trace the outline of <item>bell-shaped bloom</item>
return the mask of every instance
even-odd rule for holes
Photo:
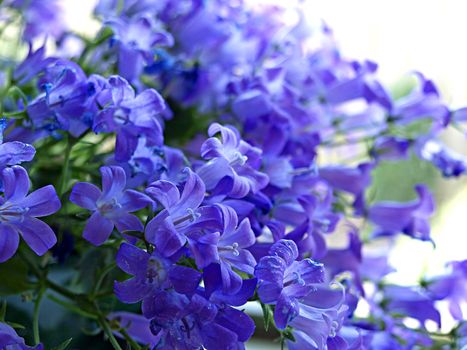
[[[137,342],[143,345],[149,346],[152,350],[157,345],[159,341],[159,337],[153,334],[150,329],[150,320],[141,315],[129,312],[121,311],[117,312],[113,312],[107,315],[107,319],[113,323],[113,324],[117,323],[120,329],[124,331]],[[124,339],[123,333],[115,329],[114,334],[118,337]]]
[[[284,329],[288,324],[292,320],[299,314],[299,299],[309,294],[316,287],[313,285],[323,282],[324,278],[324,266],[308,258],[297,262],[298,250],[296,245],[293,241],[281,239],[271,247],[268,255],[260,259],[255,269],[255,275],[258,279],[258,295],[263,303],[276,305],[274,314],[274,318],[276,325],[279,329]]]
[[[126,189],[126,176],[124,171],[121,167],[113,166],[105,166],[100,169],[102,177],[102,191],[96,186],[90,183],[83,182],[79,182],[74,185],[70,195],[70,201],[75,204],[93,212],[83,231],[83,237],[96,246],[100,245],[106,241],[115,227],[119,232],[124,233],[124,231],[143,231],[143,225],[137,216],[130,213],[141,209],[152,203],[151,199],[144,194],[134,190]]]
[[[300,300],[300,304],[298,315],[290,322],[290,326],[294,329],[293,334],[295,341],[287,341],[288,349],[293,350],[309,349],[318,350],[343,350],[347,349],[347,343],[338,333],[347,315],[347,307],[344,303],[345,295],[343,288],[328,286],[321,284],[316,287],[314,291],[310,293]]]
[[[255,327],[252,319],[242,311],[226,306],[218,307],[196,293],[190,300],[184,295],[173,292],[162,292],[154,297],[153,308],[149,314],[145,314],[146,317],[151,318],[150,327],[152,333],[160,337],[160,341],[156,348],[165,350],[174,349],[196,349],[200,348],[226,350],[243,348],[243,344],[252,336]]]
[[[27,109],[28,114],[36,128],[41,128],[51,132],[57,129],[69,131],[73,136],[78,137],[91,125],[86,120],[86,111],[90,101],[96,92],[96,87],[93,81],[88,79],[80,66],[73,62],[64,60],[57,60],[54,64],[48,67],[45,72],[40,81],[44,93],[40,95],[28,104]]]
[[[222,214],[223,229],[221,234],[217,233],[212,243],[207,245],[204,237],[209,234],[204,233],[196,237],[189,236],[190,248],[192,250],[197,266],[212,274],[218,275],[220,283],[224,293],[233,294],[239,290],[242,284],[242,278],[233,269],[252,275],[253,275],[256,261],[250,251],[246,249],[254,244],[256,239],[250,225],[249,219],[245,218],[239,224],[236,212],[230,207],[223,205],[216,205]]]
[[[405,203],[386,201],[377,203],[368,209],[368,219],[376,225],[380,229],[374,234],[378,236],[385,235],[393,235],[401,232],[416,239],[425,240],[430,240],[430,230],[429,219],[434,211],[434,202],[431,194],[426,186],[422,185],[418,185],[414,188],[418,194],[418,199]]]
[[[431,298],[429,294],[416,287],[392,285],[386,285],[383,289],[384,295],[387,305],[387,309],[391,312],[403,314],[403,315],[417,319],[423,326],[426,320],[431,320],[437,323],[439,328],[441,324],[440,312],[435,308],[434,304],[435,300]]]
[[[0,143],[0,170],[8,166],[17,165],[21,163],[26,161],[30,161],[34,158],[35,152],[35,148],[31,145],[22,142],[16,141]]]
[[[10,350],[43,350],[44,348],[42,344],[39,344],[33,347],[27,346],[23,338],[19,336],[13,328],[6,323],[0,322],[0,349]]]
[[[170,46],[174,43],[171,35],[160,28],[152,18],[144,16],[138,16],[126,21],[121,18],[111,20],[106,23],[114,30],[115,35],[113,39],[113,43],[118,45],[118,66],[119,74],[131,82],[140,75],[146,62],[150,61],[154,49],[158,46]]]
[[[23,35],[25,41],[33,43],[34,39],[40,38],[51,37],[57,39],[64,33],[67,27],[64,17],[62,6],[63,4],[56,0],[52,0],[45,3],[40,0],[14,0],[9,2],[15,9],[19,10],[23,17],[25,24]]]
[[[109,87],[101,91],[96,99],[97,103],[104,108],[96,115],[94,120],[93,129],[96,133],[105,132],[116,132],[115,160],[120,161],[128,161],[137,148],[139,137],[144,134],[147,146],[162,146],[163,138],[162,128],[158,117],[165,108],[165,103],[161,96],[153,89],[147,89],[137,95],[129,83],[124,79],[118,76],[111,76],[108,80]]]
[[[36,254],[41,255],[45,254],[57,241],[56,236],[52,229],[45,223],[37,218],[50,215],[60,210],[61,204],[53,186],[49,185],[41,188],[29,194],[30,184],[28,175],[25,169],[19,166],[12,166],[14,167],[4,169],[2,173],[2,177],[4,189],[4,196],[0,198],[0,262],[4,262],[13,256],[18,247],[20,234],[23,239]]]
[[[458,321],[465,320],[467,316],[463,310],[463,305],[467,305],[467,260],[455,261],[449,264],[451,271],[445,275],[433,278],[428,281],[427,289],[432,298],[439,300],[446,300],[449,306],[449,310],[452,316]]]
[[[137,247],[127,243],[122,243],[116,257],[117,266],[125,272],[133,277],[122,282],[115,281],[114,290],[116,295],[122,302],[129,303],[134,303],[145,299],[158,291],[170,288],[174,288],[177,292],[185,294],[193,294],[199,285],[202,276],[199,272],[188,267],[175,265],[172,261],[163,257],[155,251],[151,254]]]
[[[205,183],[208,190],[213,190],[225,177],[231,180],[224,182],[226,188],[223,189],[225,193],[234,198],[244,198],[249,192],[256,193],[267,185],[269,180],[267,175],[258,171],[261,161],[261,150],[252,146],[241,139],[237,130],[232,127],[221,126],[220,124],[214,123],[209,127],[208,132],[210,138],[205,141],[201,148],[201,157],[210,160],[196,171]],[[222,139],[213,136],[219,133]]]
[[[214,214],[214,219],[218,219],[218,212],[215,208],[203,207],[199,208],[205,197],[205,185],[199,176],[187,168],[186,172],[188,176],[181,195],[176,185],[166,180],[160,180],[153,183],[145,190],[150,196],[161,204],[164,208],[155,218],[150,221],[146,227],[145,236],[148,241],[156,246],[163,256],[171,256],[181,248],[187,241],[187,235],[194,224],[203,226],[203,221],[210,221]]]
[[[457,177],[465,173],[467,166],[467,157],[457,153],[447,147],[440,142],[432,139],[427,140],[429,141],[424,142],[419,151],[421,158],[422,158],[430,162],[441,171],[444,177]]]

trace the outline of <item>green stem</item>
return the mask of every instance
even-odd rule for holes
[[[116,264],[114,263],[112,264],[111,264],[105,268],[104,268],[99,277],[94,288],[93,289],[92,296],[90,297],[94,298],[97,295],[104,280],[108,273],[113,270],[116,266]]]
[[[140,350],[142,349],[140,345],[133,339],[129,336],[125,329],[120,329],[119,331],[123,336],[127,342],[132,348],[136,350]]]
[[[46,290],[45,286],[41,285],[36,299],[35,302],[33,314],[33,333],[35,345],[38,345],[40,342],[39,320],[41,302],[44,294]]]
[[[123,350],[119,344],[112,331],[109,325],[109,324],[105,318],[102,314],[100,314],[98,320],[98,322],[104,331],[104,332],[109,339],[110,342],[115,350]]]
[[[70,156],[72,148],[73,148],[74,142],[68,137],[66,146],[64,163],[63,167],[60,181],[59,192],[60,196],[64,196],[63,195],[66,191],[67,184],[68,180],[70,164]]]

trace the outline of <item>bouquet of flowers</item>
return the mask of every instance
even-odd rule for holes
[[[467,160],[444,145],[439,135],[449,127],[464,132],[467,109],[452,110],[443,102],[434,83],[418,72],[410,85],[393,92],[378,81],[375,62],[349,60],[340,54],[329,28],[322,22],[310,21],[300,6],[266,5],[244,0],[100,0],[94,13],[102,28],[93,38],[71,31],[62,19],[59,0],[0,0],[0,38],[3,52],[0,64],[0,192],[0,349],[8,349],[210,349],[243,349],[255,332],[288,349],[350,350],[365,349],[464,349],[467,345],[466,313],[462,309],[467,300],[467,260],[448,263],[444,274],[423,276],[417,285],[398,285],[386,278],[393,270],[387,259],[393,243],[400,234],[431,244],[430,219],[436,209],[428,183],[400,183],[407,193],[404,202],[378,196],[374,179],[381,168],[402,162],[423,164],[447,177],[458,177],[466,171]],[[457,323],[449,333],[439,331],[441,320],[438,304],[443,300]]]

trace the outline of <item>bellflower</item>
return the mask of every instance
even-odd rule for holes
[[[208,133],[211,137],[204,142],[201,148],[201,157],[210,160],[197,171],[209,190],[214,189],[223,178],[227,177],[231,179],[230,187],[226,190],[228,195],[234,198],[241,198],[246,196],[249,192],[256,193],[268,184],[268,179],[267,175],[257,170],[259,167],[261,159],[261,150],[252,146],[241,139],[237,130],[232,127],[222,126],[218,123],[214,123],[208,128]],[[221,134],[221,140],[213,136],[219,133]]]
[[[142,209],[152,202],[146,195],[131,189],[125,189],[126,185],[126,175],[122,168],[115,166],[105,166],[100,169],[102,177],[102,191],[96,186],[92,184],[84,182],[79,182],[74,185],[70,195],[70,201],[75,204],[93,212],[83,231],[83,237],[96,246],[100,245],[106,241],[115,227],[122,233],[128,230],[143,231],[143,226],[138,217],[129,213]]]
[[[214,228],[218,227],[219,215],[218,210],[213,207],[207,206],[199,207],[204,200],[205,190],[205,185],[199,176],[187,168],[185,172],[188,175],[181,195],[176,185],[166,180],[160,180],[153,183],[147,188],[146,192],[154,199],[161,204],[164,208],[155,218],[150,221],[146,227],[145,236],[148,241],[155,245],[164,256],[170,256],[177,252],[188,241],[188,234],[193,239],[195,235],[201,234],[199,231],[214,223]],[[213,235],[211,230],[211,234],[205,236],[205,241],[215,240],[218,234]]]
[[[290,326],[294,328],[293,333],[295,341],[287,341],[288,348],[291,350],[308,349],[319,350],[342,350],[347,349],[347,343],[338,333],[344,321],[347,311],[347,307],[344,302],[345,293],[342,288],[334,288],[329,286],[319,285],[315,290],[301,299],[299,304],[298,315],[290,322]]]
[[[430,162],[440,170],[444,177],[457,177],[463,174],[467,168],[467,157],[466,157],[451,150],[440,142],[432,139],[429,139],[421,145],[419,150],[421,158]]]
[[[126,333],[139,343],[148,346],[152,349],[157,345],[159,341],[159,337],[153,334],[150,329],[150,320],[141,315],[136,314],[128,312],[121,311],[115,312],[109,314],[107,318],[112,324],[117,323],[121,330],[122,328]],[[124,339],[124,337],[120,331],[113,331],[117,336]]]
[[[36,128],[43,128],[52,133],[56,129],[68,130],[73,136],[78,137],[90,126],[83,119],[88,104],[89,98],[95,94],[96,90],[93,82],[89,81],[80,67],[75,63],[70,61],[58,60],[52,65],[48,67],[44,75],[41,79],[41,86],[44,92],[28,104],[27,111],[33,123]]]
[[[115,34],[113,39],[118,45],[118,64],[119,74],[127,80],[132,81],[139,76],[146,62],[151,59],[152,50],[157,46],[169,46],[173,45],[173,39],[171,35],[160,28],[151,17],[141,16],[126,21],[122,19],[114,19],[109,21],[108,24],[113,29]]]
[[[427,281],[427,289],[430,296],[435,299],[448,301],[450,314],[457,320],[465,320],[465,313],[462,308],[463,305],[467,304],[467,260],[455,261],[450,263],[451,272],[445,275],[433,278]]]
[[[13,328],[6,323],[0,322],[0,348],[7,350],[43,350],[44,348],[42,344],[39,344],[33,347],[27,346],[23,338],[19,336]]]
[[[128,303],[133,303],[146,299],[155,293],[162,290],[173,288],[180,293],[187,294],[193,294],[198,286],[201,279],[201,274],[195,270],[184,266],[178,266],[168,259],[164,258],[156,251],[150,254],[147,252],[128,243],[123,243],[120,247],[116,257],[117,266],[125,272],[133,277],[122,282],[115,281],[114,286],[115,295],[123,302]],[[145,308],[145,302],[143,301],[143,311]]]
[[[298,250],[296,245],[293,241],[287,240],[280,240],[271,247],[268,255],[260,259],[255,269],[255,275],[259,281],[258,294],[262,302],[269,304],[276,304],[274,315],[274,319],[278,328],[284,329],[290,321],[294,319],[299,313],[300,307],[298,303],[299,298],[301,298],[312,292],[315,284],[323,282],[324,278],[324,272],[323,265],[308,258],[297,262]]]
[[[404,203],[385,201],[377,203],[368,209],[368,217],[371,222],[378,226],[378,231],[374,234],[379,235],[393,235],[400,232],[417,239],[424,240],[430,240],[430,230],[429,219],[434,210],[434,204],[432,196],[426,186],[418,184],[415,188],[419,198],[413,201]]]
[[[30,184],[28,175],[25,169],[19,166],[13,166],[2,171],[2,177],[4,189],[4,196],[0,198],[0,262],[4,262],[14,255],[18,247],[20,235],[32,250],[38,255],[44,255],[57,241],[54,231],[46,224],[37,218],[53,214],[59,210],[61,206],[60,201],[53,186],[49,185],[41,188],[29,194]]]
[[[162,128],[158,117],[165,108],[165,103],[161,96],[153,89],[148,89],[136,95],[134,90],[126,80],[118,76],[113,76],[108,79],[109,87],[101,91],[96,100],[99,105],[104,108],[96,115],[94,122],[93,129],[96,133],[105,132],[116,132],[115,160],[120,161],[128,161],[137,148],[139,136],[144,134],[147,146],[161,146],[163,139]]]
[[[239,225],[237,215],[233,209],[224,205],[217,205],[222,214],[223,228],[221,235],[217,234],[214,241],[206,247],[206,234],[196,237],[196,240],[190,236],[190,247],[194,253],[195,259],[199,268],[204,268],[207,273],[220,275],[221,283],[224,293],[233,294],[239,290],[242,284],[242,279],[233,269],[252,275],[253,275],[256,262],[252,254],[246,249],[254,244],[256,240],[248,218],[243,219]],[[215,265],[208,266],[211,262]]]
[[[174,349],[192,349],[203,348],[224,350],[242,348],[244,342],[250,338],[254,331],[254,323],[251,318],[241,311],[230,307],[219,308],[196,293],[190,300],[183,295],[172,292],[162,292],[154,299],[153,308],[147,317],[151,318],[150,328],[152,333],[160,337],[160,341],[156,348],[165,350]]]

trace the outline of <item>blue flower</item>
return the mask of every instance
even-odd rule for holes
[[[143,231],[143,226],[138,217],[130,213],[141,209],[152,203],[149,197],[142,193],[129,189],[125,189],[126,185],[126,175],[122,168],[114,166],[105,166],[100,169],[102,177],[102,191],[94,185],[86,182],[79,182],[75,184],[70,195],[70,201],[75,204],[93,212],[83,232],[83,237],[96,246],[100,245],[106,241],[116,225],[118,232],[124,233],[124,231]]]
[[[0,262],[4,262],[13,256],[19,245],[19,234],[29,246],[36,254],[41,255],[45,254],[57,241],[55,234],[51,228],[45,223],[37,218],[53,214],[60,209],[61,204],[53,186],[49,185],[36,190],[28,195],[30,184],[28,175],[25,169],[19,166],[13,166],[2,171],[2,177],[4,188],[4,196],[0,198]]]
[[[308,258],[297,262],[298,250],[296,245],[292,240],[282,240],[275,243],[271,248],[268,255],[260,259],[255,269],[255,275],[258,279],[258,294],[262,302],[268,304],[275,304],[274,318],[276,325],[279,329],[284,329],[290,321],[298,315],[300,307],[298,301],[314,290],[315,285],[324,281],[324,266]]]
[[[434,204],[433,199],[427,187],[423,185],[417,185],[415,188],[419,198],[413,201],[404,203],[389,201],[379,202],[372,206],[368,210],[368,217],[370,221],[377,225],[379,229],[374,235],[381,236],[393,235],[400,232],[417,239],[424,240],[430,240],[430,230],[429,219],[434,211]]]
[[[115,159],[118,161],[128,161],[136,150],[140,135],[145,135],[146,146],[161,146],[163,141],[163,136],[161,124],[158,117],[165,108],[165,103],[161,96],[153,89],[148,89],[135,96],[134,90],[126,80],[118,76],[113,76],[108,79],[108,87],[100,92],[96,99],[98,104],[104,108],[96,115],[94,120],[93,129],[96,133],[105,132],[115,132],[117,136],[115,150]]]

